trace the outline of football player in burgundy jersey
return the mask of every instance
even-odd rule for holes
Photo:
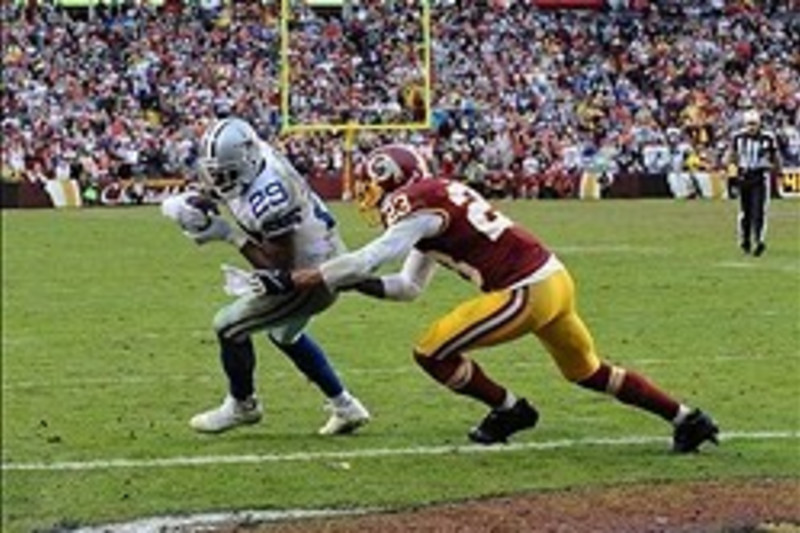
[[[457,393],[479,400],[490,408],[489,414],[467,434],[472,441],[485,444],[505,442],[511,434],[536,425],[539,412],[527,402],[493,380],[467,353],[478,348],[508,342],[527,334],[536,335],[555,361],[564,377],[584,388],[609,394],[621,401],[658,415],[674,426],[673,449],[677,452],[693,452],[706,441],[717,442],[718,428],[708,414],[679,402],[640,374],[601,360],[596,351],[592,337],[576,310],[574,282],[566,268],[540,240],[493,207],[480,194],[462,183],[432,177],[422,156],[412,146],[386,145],[370,153],[356,175],[357,196],[363,209],[377,209],[386,232],[360,249],[325,261],[317,268],[262,272],[259,281],[268,293],[324,285],[333,290],[355,288],[371,296],[400,300],[412,300],[426,287],[439,263],[478,285],[482,294],[459,305],[432,324],[413,347],[414,359],[432,378]],[[398,258],[406,258],[400,272],[377,277],[370,274],[381,265]]]

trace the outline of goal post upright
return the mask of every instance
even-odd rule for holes
[[[280,27],[280,77],[279,86],[280,90],[281,132],[285,133],[289,125],[289,84],[290,80],[289,51],[289,38],[290,0],[281,0]]]
[[[422,97],[424,108],[423,121],[384,123],[361,123],[353,121],[340,123],[330,122],[320,122],[300,124],[292,123],[290,105],[291,75],[291,66],[289,58],[290,48],[290,22],[292,18],[291,5],[294,0],[281,0],[280,13],[280,110],[281,120],[280,135],[312,133],[342,133],[344,138],[344,158],[342,170],[343,188],[343,199],[347,200],[352,197],[352,182],[351,175],[353,150],[357,136],[361,132],[419,131],[430,129],[432,118],[432,102],[431,11],[430,0],[418,0],[421,6],[422,50],[421,58],[422,68]],[[342,0],[343,5],[351,0]]]
[[[424,117],[424,122],[427,127],[431,127],[432,119],[432,59],[431,54],[432,50],[431,33],[431,13],[430,0],[421,0],[422,6],[423,58],[423,92],[424,108],[425,112]]]

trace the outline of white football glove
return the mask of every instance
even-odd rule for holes
[[[248,239],[240,232],[235,230],[221,215],[201,209],[189,203],[187,199],[200,194],[195,191],[188,191],[166,198],[161,205],[161,211],[164,216],[176,222],[183,231],[183,234],[197,244],[201,245],[214,241],[226,241],[240,248]]]
[[[251,272],[226,264],[222,264],[221,268],[223,272],[224,280],[223,291],[230,296],[239,297],[249,295],[257,295],[263,293],[263,287]]]
[[[164,216],[176,222],[183,230],[192,231],[199,231],[209,224],[209,215],[205,212],[189,203],[190,198],[200,195],[194,191],[187,191],[182,193],[170,196],[163,200],[161,206],[161,211]]]
[[[221,268],[223,272],[224,280],[223,290],[227,295],[236,297],[247,296],[257,296],[286,294],[295,289],[289,272],[275,269],[250,271],[226,264],[222,264]]]

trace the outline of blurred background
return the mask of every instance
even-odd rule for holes
[[[649,1],[645,0],[419,1],[288,1],[286,31],[282,33],[280,1],[79,0],[52,2],[31,0],[3,3],[0,12],[3,36],[2,103],[2,172],[3,206],[125,204],[153,203],[194,181],[199,133],[211,118],[235,114],[252,121],[264,137],[281,146],[326,198],[346,197],[345,169],[379,141],[401,140],[421,146],[441,176],[470,182],[490,196],[514,198],[631,197],[655,196],[727,198],[736,194],[726,186],[723,155],[743,109],[756,108],[779,139],[785,170],[773,188],[777,197],[800,194],[800,15],[797,0]],[[345,143],[343,131],[287,133],[286,125],[342,125],[350,123],[393,126],[390,131],[355,132],[352,144]],[[286,39],[288,77],[282,78],[281,41]],[[425,125],[405,131],[403,124]]]

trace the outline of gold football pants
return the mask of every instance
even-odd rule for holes
[[[517,289],[497,291],[483,294],[459,305],[432,325],[418,342],[415,351],[422,356],[444,359],[452,354],[509,342],[525,334],[532,333],[536,335],[554,359],[564,377],[573,382],[581,381],[594,373],[600,365],[592,337],[576,311],[574,282],[566,270],[559,270],[544,280]]]

